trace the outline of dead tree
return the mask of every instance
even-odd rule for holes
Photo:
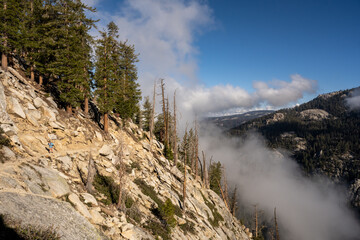
[[[170,118],[169,105],[169,101],[167,96],[166,101],[166,127],[167,125],[166,134],[165,132],[167,141],[167,143],[169,147],[170,141]]]
[[[119,184],[119,194],[117,208],[120,209],[122,204],[122,193],[124,185],[125,167],[125,166],[123,162],[123,139],[121,138],[120,140],[119,151],[117,155],[118,155],[119,162],[118,162]]]
[[[162,101],[163,117],[164,127],[165,133],[165,137],[164,142],[168,148],[168,140],[167,138],[168,134],[167,117],[166,107],[165,96],[165,86],[164,79],[161,79],[161,85]]]
[[[95,191],[93,184],[94,179],[96,170],[95,168],[95,164],[91,154],[89,155],[88,172],[86,185],[86,189],[89,193],[93,194]]]
[[[176,90],[174,93],[174,118],[173,135],[173,149],[174,155],[173,153],[174,159],[174,163],[176,167],[177,161],[177,135],[176,116]]]
[[[199,140],[198,135],[197,120],[195,120],[195,160],[196,158],[195,163],[195,180],[198,176],[198,163],[197,159],[199,158]]]
[[[258,215],[257,206],[256,204],[254,205],[255,211],[254,209],[255,213],[254,219],[255,227],[255,237],[258,237]]]
[[[224,193],[221,186],[220,181],[218,181],[219,188],[223,199],[226,207],[227,207],[228,210],[229,208],[228,204],[225,199]]]
[[[212,166],[212,161],[213,157],[212,155],[209,161],[209,164],[206,177],[207,188],[209,189],[210,187],[209,175],[211,164]]]
[[[207,187],[207,172],[206,163],[206,159],[204,151],[202,151],[203,161],[203,185],[206,189]]]
[[[276,210],[276,206],[274,209],[274,218],[275,228],[275,232],[276,238],[274,239],[279,240],[280,240],[278,225],[277,221]]]
[[[156,81],[154,81],[153,99],[153,103],[152,107],[150,123],[150,148],[152,152],[152,143],[153,139],[154,125],[155,109],[155,104],[156,88]]]
[[[237,186],[235,186],[231,200],[231,202],[230,209],[233,216],[237,215],[236,214],[237,206]]]
[[[186,148],[185,150],[185,154],[183,162],[184,166],[184,173],[183,188],[183,212],[185,215],[185,207],[186,191],[186,171],[187,173],[186,164]]]
[[[229,198],[228,189],[227,180],[226,176],[225,167],[223,167],[223,175],[224,187],[224,191],[225,199],[224,199],[227,203],[228,205],[229,203]]]

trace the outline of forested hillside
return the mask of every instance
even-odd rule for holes
[[[230,130],[230,134],[235,135],[241,135],[245,134],[250,130],[254,130],[258,131],[268,140],[267,142],[270,147],[287,149],[301,166],[306,174],[312,175],[318,173],[324,173],[334,180],[340,182],[350,185],[353,205],[359,207],[359,185],[357,181],[360,177],[360,115],[359,111],[351,111],[346,105],[345,100],[354,89],[321,95],[311,101],[290,109],[283,109],[269,115],[248,122]]]
[[[14,59],[17,59],[24,68],[28,77],[49,91],[70,114],[74,108],[83,107],[85,115],[89,113],[89,100],[95,101],[104,117],[104,130],[108,131],[108,114],[112,111],[125,119],[134,119],[140,109],[138,104],[141,99],[141,94],[137,82],[137,69],[135,65],[138,61],[134,46],[125,41],[118,41],[118,28],[115,23],[110,22],[105,29],[101,29],[101,36],[96,40],[88,33],[95,25],[96,20],[88,18],[84,12],[89,11],[96,11],[79,0],[49,0],[45,1],[35,0],[18,1],[14,0],[0,1],[0,35],[0,51],[2,55],[2,68],[6,70],[9,64],[14,67]],[[95,53],[91,50],[95,48]]]

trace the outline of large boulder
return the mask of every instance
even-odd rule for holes
[[[108,156],[113,154],[113,152],[110,146],[105,144],[106,145],[103,145],[99,151],[99,154],[103,156]]]
[[[19,102],[16,98],[12,97],[10,97],[9,104],[9,112],[15,114],[15,115],[24,119],[26,118],[26,116]]]
[[[38,229],[55,229],[61,240],[86,239],[108,239],[96,230],[94,226],[92,225],[72,207],[69,203],[60,201],[55,199],[31,194],[1,191],[0,192],[0,214],[7,215],[12,219],[19,222],[24,225],[30,225],[34,226]]]

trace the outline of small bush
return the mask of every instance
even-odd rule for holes
[[[180,228],[183,230],[184,234],[187,234],[189,231],[191,234],[195,234],[195,226],[194,228],[195,224],[192,222],[188,221],[184,224],[179,226],[181,227]]]
[[[170,233],[171,233],[169,228],[168,227],[164,227],[163,224],[153,219],[154,220],[149,220],[144,227],[152,232],[153,235],[157,237],[158,236],[159,236],[164,240],[170,240],[171,238]]]
[[[159,211],[162,219],[164,219],[169,227],[175,227],[177,222],[176,221],[174,217],[175,210],[175,206],[172,203],[170,199],[167,199],[163,205],[159,207]]]
[[[140,211],[136,208],[131,208],[126,210],[126,215],[127,221],[137,225],[141,223],[142,217]]]
[[[135,179],[134,182],[134,183],[138,185],[141,190],[143,194],[149,196],[158,206],[159,207],[164,203],[157,197],[157,193],[155,192],[154,188],[146,184],[143,180],[139,179]]]
[[[131,208],[134,202],[134,201],[130,196],[126,196],[125,200],[125,204],[126,208]]]
[[[99,174],[96,174],[94,180],[94,184],[93,184],[96,190],[106,196],[106,199],[104,199],[100,200],[106,205],[112,204],[116,204],[118,203],[119,193],[119,187],[114,181],[111,177],[103,176]]]

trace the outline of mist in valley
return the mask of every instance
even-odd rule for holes
[[[269,149],[266,145],[265,141],[258,133],[251,133],[243,139],[235,138],[225,135],[216,127],[212,125],[202,126],[200,143],[208,158],[212,156],[214,161],[219,161],[225,166],[227,179],[229,185],[238,187],[238,197],[244,206],[248,207],[247,211],[252,211],[255,203],[262,212],[262,216],[271,224],[275,206],[277,210],[277,218],[280,230],[280,239],[286,239],[304,240],[315,239],[320,240],[359,239],[360,233],[360,225],[353,213],[347,206],[345,187],[334,184],[324,176],[308,177],[304,176],[298,164],[283,151]]]

